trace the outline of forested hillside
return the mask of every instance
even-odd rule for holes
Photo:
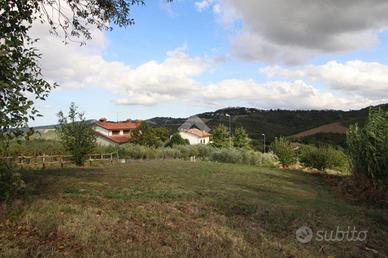
[[[242,126],[246,129],[249,135],[253,139],[262,139],[262,133],[266,134],[268,141],[272,141],[274,137],[281,136],[290,136],[331,123],[339,123],[345,127],[355,123],[364,123],[368,115],[368,108],[352,111],[330,110],[262,110],[251,108],[238,107],[236,108],[227,108],[218,110],[214,112],[208,112],[197,115],[204,120],[211,129],[219,124],[223,124],[229,126],[229,119],[226,114],[231,115],[232,132],[236,128]],[[175,131],[185,120],[185,118],[172,118],[156,117],[147,121],[156,126],[168,127],[171,131]],[[344,136],[337,133],[317,133],[315,141],[321,140],[330,142],[332,139],[334,143],[343,141]],[[380,106],[388,109],[388,103]],[[314,137],[308,136],[309,140],[314,142]]]

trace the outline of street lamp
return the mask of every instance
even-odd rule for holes
[[[231,149],[232,146],[232,139],[231,124],[231,116],[229,114],[225,114],[227,118],[228,116],[229,118],[229,143]]]
[[[263,153],[267,152],[266,151],[266,147],[265,149],[266,145],[265,134],[264,133],[262,134],[263,138]]]

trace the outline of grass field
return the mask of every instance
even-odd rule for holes
[[[11,205],[2,204],[0,218],[0,257],[49,257],[66,256],[89,257],[278,257],[383,257],[388,254],[388,222],[387,211],[349,202],[330,182],[337,179],[307,174],[302,172],[262,168],[252,166],[203,162],[192,163],[184,161],[139,161],[128,164],[105,168],[94,168],[33,171],[24,173],[29,186],[26,199],[16,201]],[[304,225],[311,227],[313,231],[343,229],[354,226],[359,230],[368,230],[366,242],[321,242],[314,239],[305,245],[296,241],[295,230]]]

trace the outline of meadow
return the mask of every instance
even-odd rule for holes
[[[64,257],[68,256],[87,257],[326,257],[385,257],[388,253],[388,211],[356,202],[346,197],[340,190],[340,183],[345,177],[309,174],[297,171],[204,161],[193,162],[178,160],[152,160],[148,161],[134,161],[128,164],[119,164],[97,168],[71,168],[22,171],[23,176],[27,184],[27,190],[25,196],[9,204],[3,203],[0,209],[0,257]],[[315,239],[304,245],[296,240],[295,231],[302,226],[308,226],[315,232],[319,230],[333,231],[337,228],[345,229],[349,226],[368,231],[366,241],[319,241]]]

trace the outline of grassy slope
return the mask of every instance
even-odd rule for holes
[[[178,256],[205,257],[324,257],[331,255],[338,257],[365,257],[374,254],[362,248],[363,244],[351,242],[314,242],[303,245],[295,241],[295,229],[305,224],[317,229],[335,229],[337,225],[343,227],[355,225],[359,229],[369,229],[367,246],[387,254],[388,224],[387,214],[382,210],[359,206],[349,203],[320,177],[305,174],[300,172],[261,168],[251,166],[202,162],[193,163],[182,161],[141,161],[130,164],[102,169],[74,169],[38,171],[26,173],[32,192],[26,201],[13,203],[12,207],[2,207],[0,215],[0,256],[56,256],[60,255],[83,256],[125,256],[174,257]]]

